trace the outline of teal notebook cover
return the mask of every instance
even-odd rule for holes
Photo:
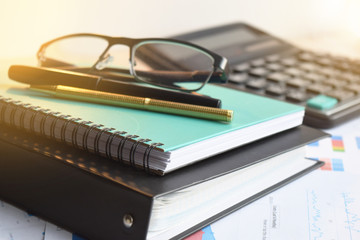
[[[295,114],[296,122],[291,126],[276,130],[269,129],[269,134],[265,131],[255,138],[263,137],[301,124],[304,110],[302,106],[295,105],[219,86],[213,85],[206,86],[199,92],[222,100],[222,109],[234,110],[233,122],[227,123],[169,114],[126,108],[75,101],[57,98],[38,92],[32,91],[20,84],[9,84],[11,85],[2,84],[0,88],[0,96],[24,103],[26,103],[56,112],[100,124],[107,128],[113,128],[119,131],[125,131],[129,134],[137,135],[141,138],[146,138],[151,139],[151,143],[163,143],[161,147],[164,152],[173,152],[186,146],[229,133],[280,118]],[[243,143],[235,143],[218,150],[210,155],[227,150]],[[195,156],[188,161],[195,161],[203,157]],[[205,151],[210,146],[204,145]],[[250,138],[250,141],[257,140]]]

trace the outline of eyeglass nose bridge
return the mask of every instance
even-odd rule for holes
[[[100,58],[96,64],[95,67],[98,70],[102,70],[106,67],[107,67],[109,63],[113,62],[114,58],[114,57],[109,54],[106,54],[106,55]]]

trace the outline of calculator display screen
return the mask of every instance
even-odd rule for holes
[[[278,40],[258,31],[253,31],[252,29],[245,27],[235,27],[237,28],[225,29],[219,31],[215,31],[209,34],[202,35],[188,39],[192,42],[215,52],[218,54],[228,58],[230,62],[235,62],[245,57],[254,54],[258,54],[278,47],[282,45]]]
[[[238,29],[233,29],[229,31],[217,32],[216,34],[208,35],[206,36],[193,39],[191,41],[196,43],[197,44],[213,50],[218,50],[228,46],[237,45],[251,41],[255,40],[258,36],[257,37],[256,33],[252,32],[247,29],[243,28],[236,28]]]

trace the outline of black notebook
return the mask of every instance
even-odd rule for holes
[[[147,174],[129,167],[120,165],[89,153],[34,135],[0,126],[0,151],[2,155],[0,162],[0,198],[88,239],[177,239],[188,235],[223,216],[268,193],[320,166],[322,162],[305,159],[305,145],[327,136],[324,132],[303,126],[298,127],[232,150],[184,168],[162,177]]]

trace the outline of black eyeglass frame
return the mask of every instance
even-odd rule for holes
[[[74,71],[94,74],[115,79],[130,81],[137,80],[135,81],[145,82],[152,85],[189,92],[198,91],[207,83],[227,83],[229,72],[229,64],[227,59],[205,48],[195,44],[181,40],[166,38],[139,38],[113,37],[104,35],[88,33],[78,33],[76,34],[71,34],[59,37],[44,43],[40,47],[37,53],[37,58],[41,67],[62,67],[66,66],[73,67],[68,69]],[[213,59],[213,72],[202,84],[199,88],[191,90],[185,89],[179,89],[179,87],[153,82],[144,81],[144,80],[137,77],[133,70],[133,63],[134,51],[138,45],[146,43],[147,42],[160,42],[174,44],[179,44],[193,48],[206,54]],[[57,41],[74,37],[91,37],[100,38],[106,40],[108,44],[100,55],[97,61],[89,68],[77,68],[73,65],[52,59],[48,59],[43,55],[47,47]],[[128,46],[130,51],[130,73],[134,79],[130,78],[119,77],[115,74],[108,74],[105,70],[105,72],[96,68],[97,65],[106,58],[107,53],[111,47],[118,44]],[[120,69],[110,68],[105,69],[109,70],[122,73]]]

